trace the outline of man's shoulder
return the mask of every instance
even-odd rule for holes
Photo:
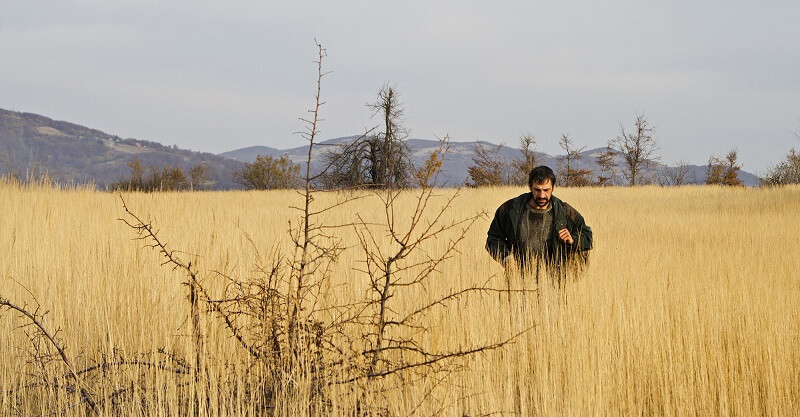
[[[521,207],[525,205],[529,201],[531,197],[531,192],[526,192],[528,193],[523,193],[517,196],[506,201],[502,206],[507,206],[510,208],[516,206]]]
[[[500,213],[510,213],[515,206],[520,207],[524,206],[530,198],[530,193],[528,192],[512,198],[508,200],[501,204],[497,211]]]
[[[574,219],[578,218],[582,216],[575,208],[565,201],[555,198],[557,197],[552,197],[552,199],[557,201],[562,207],[564,212],[569,218]]]

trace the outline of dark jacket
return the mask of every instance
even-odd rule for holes
[[[592,232],[590,227],[586,225],[580,213],[568,204],[552,195],[551,200],[553,215],[553,220],[547,243],[545,260],[549,263],[560,265],[571,259],[587,260],[587,251],[592,248]],[[521,220],[522,216],[525,212],[525,207],[532,197],[532,193],[528,192],[505,202],[498,208],[488,231],[486,249],[495,260],[501,261],[512,253],[519,263],[524,265],[527,261],[523,241],[519,235]],[[569,245],[561,241],[558,237],[558,231],[567,227],[575,243]]]

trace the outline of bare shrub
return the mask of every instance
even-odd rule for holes
[[[471,181],[469,185],[474,187],[491,186],[510,185],[512,176],[510,167],[508,163],[500,154],[505,145],[487,146],[480,143],[475,145],[475,156],[472,157],[473,165],[467,168]]]
[[[447,153],[449,149],[449,136],[445,134],[445,137],[440,140],[440,146],[431,153],[428,158],[424,161],[423,165],[414,172],[413,183],[416,187],[427,188],[435,186],[438,175],[442,168],[444,161],[444,157]]]
[[[564,186],[587,186],[591,184],[591,180],[592,170],[584,169],[578,169],[577,164],[582,158],[581,152],[587,147],[576,148],[572,139],[568,134],[564,133],[559,141],[560,147],[565,151],[565,155],[558,158],[559,166],[559,177],[563,179]]]
[[[689,170],[689,164],[682,160],[677,163],[676,167],[665,167],[662,171],[659,180],[660,185],[667,186],[681,186],[691,184],[695,184],[697,180],[694,174]]]
[[[618,149],[624,161],[623,170],[623,174],[630,186],[646,183],[648,180],[646,177],[646,170],[655,162],[659,160],[657,153],[658,148],[657,143],[653,135],[655,131],[655,127],[651,126],[644,113],[636,116],[633,132],[628,132],[621,124],[620,129],[620,134],[609,142],[609,148],[613,147]]]
[[[457,247],[465,238],[468,231],[477,220],[486,216],[485,212],[450,222],[443,221],[444,215],[452,210],[454,202],[459,196],[459,191],[447,196],[439,195],[435,187],[427,187],[415,192],[414,210],[410,213],[397,211],[395,202],[401,195],[401,191],[389,188],[376,193],[382,204],[382,221],[378,223],[370,222],[358,215],[358,220],[354,225],[357,232],[365,264],[361,270],[369,280],[370,294],[366,302],[366,317],[370,320],[366,334],[370,346],[363,352],[368,366],[362,371],[369,380],[395,374],[416,368],[425,368],[425,372],[438,372],[444,369],[435,367],[445,361],[502,346],[511,340],[502,341],[491,344],[481,344],[461,350],[444,352],[430,351],[423,346],[417,337],[407,336],[426,332],[428,328],[423,319],[432,309],[445,307],[470,293],[502,292],[486,286],[463,288],[441,295],[423,303],[410,311],[404,312],[393,303],[404,293],[410,293],[429,287],[428,282],[439,276],[442,263],[457,254]],[[425,245],[451,230],[457,232],[436,255],[429,253],[422,261],[410,256],[418,252],[427,252]],[[444,199],[441,206],[434,211],[432,218],[426,218],[435,200]],[[388,249],[381,243],[387,235],[391,243]],[[442,153],[443,143],[438,150]]]

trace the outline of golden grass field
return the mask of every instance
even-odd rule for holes
[[[649,415],[760,415],[777,416],[800,415],[800,188],[718,188],[694,186],[674,188],[556,188],[554,194],[578,208],[594,231],[595,245],[587,270],[559,294],[566,302],[551,302],[555,290],[542,288],[537,294],[471,296],[428,317],[430,330],[420,341],[431,349],[456,349],[504,339],[524,328],[534,327],[504,348],[469,357],[437,386],[433,378],[412,379],[374,399],[391,416],[566,415],[588,416]],[[35,299],[46,313],[44,325],[57,330],[69,357],[80,368],[116,351],[128,357],[164,350],[182,352],[191,347],[185,287],[181,273],[161,265],[161,256],[134,239],[136,234],[117,219],[125,216],[118,195],[88,190],[62,190],[0,184],[0,296],[32,308]],[[133,212],[154,221],[160,237],[205,273],[216,269],[233,275],[252,273],[257,258],[246,234],[265,257],[276,244],[288,247],[288,221],[300,215],[288,207],[301,201],[294,191],[125,194],[124,198]],[[30,345],[22,317],[2,308],[0,322],[0,415],[64,413],[81,416],[87,409],[73,406],[77,397],[52,388],[46,400],[28,402],[18,391],[39,371],[29,360]],[[469,232],[457,255],[446,262],[425,292],[398,294],[397,309],[412,308],[419,300],[487,281],[498,289],[508,285],[502,269],[483,249],[490,218],[481,218]],[[341,240],[351,247],[340,257],[333,274],[335,283],[321,302],[361,296],[367,287],[363,276],[355,270],[361,260],[352,229],[340,229]],[[146,408],[131,401],[120,413],[126,415],[186,415],[176,402],[182,387],[174,375],[147,369],[148,383],[157,387]],[[490,217],[499,204],[525,190],[518,188],[465,189],[446,218],[456,219],[486,210]],[[232,363],[244,353],[209,315],[203,321],[211,363]],[[323,222],[346,223],[357,213],[380,220],[378,199],[368,198],[326,214]],[[259,413],[237,397],[212,393],[206,401],[212,405],[204,415],[242,415]],[[108,393],[140,377],[141,368],[127,367],[96,390]],[[232,378],[223,365],[211,366],[208,378]],[[411,209],[413,191],[401,199],[397,210]],[[318,194],[316,204],[331,204],[336,194]],[[532,283],[514,277],[512,285],[535,290]],[[431,241],[425,249],[434,253],[446,240]],[[303,397],[285,399],[302,410]],[[342,401],[358,393],[341,392]]]

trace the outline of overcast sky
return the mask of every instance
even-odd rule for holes
[[[431,139],[448,134],[456,141],[486,140],[514,146],[521,133],[534,133],[540,152],[557,153],[560,134],[568,133],[578,146],[599,147],[618,134],[621,124],[629,129],[640,112],[655,126],[663,162],[705,164],[710,156],[738,148],[744,170],[761,173],[800,143],[793,133],[800,129],[800,1],[653,1],[631,0],[581,1],[432,1],[158,1],[2,0],[0,7],[0,108],[35,113],[96,128],[122,137],[152,140],[193,150],[217,153],[253,145],[289,148],[303,145],[298,118],[314,103],[316,39],[329,51],[324,67],[333,72],[323,79],[322,139],[358,134],[378,123],[365,106],[386,82],[399,89],[411,137]]]

